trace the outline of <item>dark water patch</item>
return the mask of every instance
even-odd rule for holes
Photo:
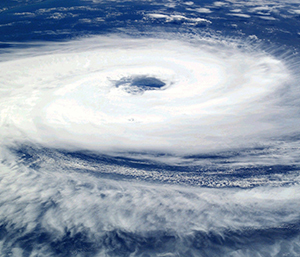
[[[21,145],[9,149],[12,153],[18,157],[23,163],[31,168],[39,168],[38,164],[44,160],[44,158],[52,158],[55,160],[69,160],[67,161],[78,159],[90,164],[90,165],[97,164],[115,165],[120,166],[135,168],[148,169],[165,169],[174,171],[179,170],[185,170],[185,168],[159,163],[143,158],[145,153],[138,154],[129,152],[130,153],[126,153],[130,155],[132,154],[136,156],[136,158],[125,157],[119,156],[112,156],[99,153],[92,151],[86,150],[82,150],[72,151],[60,149],[51,148],[47,148],[35,145]],[[151,157],[158,157],[169,156],[164,154],[156,154]]]

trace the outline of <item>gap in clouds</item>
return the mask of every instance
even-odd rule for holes
[[[188,156],[186,161],[180,159],[181,164],[166,164],[176,160],[176,157],[161,155],[155,155],[153,160],[143,153],[127,153],[128,157],[123,154],[117,155],[105,155],[97,152],[80,150],[74,151],[58,149],[45,148],[41,146],[27,145],[22,145],[8,149],[15,158],[18,163],[36,171],[45,170],[54,170],[64,172],[87,173],[100,179],[102,178],[118,180],[133,181],[145,181],[153,183],[162,183],[208,187],[217,187],[228,188],[232,187],[249,188],[265,185],[272,186],[287,186],[299,184],[299,165],[289,164],[265,164],[243,163],[236,157],[243,155],[242,151],[236,152],[221,153],[213,155],[208,155]],[[257,149],[250,154],[249,148],[245,150],[247,158],[255,158],[256,155],[261,158],[261,152],[257,153]],[[161,157],[164,162],[157,162]],[[266,149],[258,149],[261,151]],[[11,163],[7,160],[7,164]]]

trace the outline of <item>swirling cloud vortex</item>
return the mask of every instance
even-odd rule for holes
[[[269,97],[274,94],[292,78],[291,73],[283,61],[257,49],[247,50],[238,47],[237,42],[226,43],[210,39],[155,39],[151,38],[138,39],[109,37],[97,37],[65,43],[46,45],[23,50],[21,56],[18,51],[7,54],[8,58],[0,63],[1,91],[1,140],[31,141],[51,146],[84,148],[103,151],[154,151],[181,154],[186,154],[231,148],[249,144],[254,144],[271,135],[279,133],[280,127],[277,122],[271,121],[274,114],[274,98]],[[161,83],[161,87],[148,90],[141,90],[141,84],[148,79]],[[131,85],[139,79],[138,85]]]

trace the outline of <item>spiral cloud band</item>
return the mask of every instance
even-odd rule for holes
[[[293,77],[283,61],[263,52],[239,49],[234,43],[228,46],[223,43],[200,39],[187,42],[180,40],[138,39],[107,37],[97,37],[69,43],[59,47],[45,47],[38,51],[34,57],[30,55],[1,63],[1,84],[3,85],[1,107],[1,134],[15,140],[28,140],[51,146],[66,146],[111,152],[115,151],[154,152],[168,153],[180,155],[243,147],[251,147],[256,143],[278,134],[283,127],[273,116],[285,114],[285,110],[279,110],[273,96]],[[15,88],[12,93],[7,93],[11,88]]]
[[[275,256],[287,252],[294,256],[299,255],[299,215],[298,211],[299,195],[299,186],[294,186],[287,188],[262,188],[242,190],[238,189],[221,189],[189,188],[120,182],[96,178],[88,174],[81,174],[69,168],[68,171],[41,169],[35,173],[29,170],[18,171],[13,168],[7,171],[1,167],[5,177],[2,181],[3,187],[0,192],[2,205],[0,216],[5,225],[3,230],[10,240],[2,240],[2,253],[8,253],[11,248],[15,257],[29,252],[33,255],[56,256],[142,256],[146,253],[150,256],[185,256],[213,256],[217,253],[224,256],[253,256],[257,254]]]
[[[0,250],[3,255],[27,256],[281,256],[285,253],[295,256],[300,255],[299,234],[299,152],[297,134],[299,117],[295,100],[299,94],[297,90],[297,65],[285,55],[275,55],[273,50],[251,42],[241,42],[235,39],[180,35],[164,33],[164,37],[97,36],[60,43],[29,44],[3,53],[0,65],[0,155],[1,159],[0,216]]]

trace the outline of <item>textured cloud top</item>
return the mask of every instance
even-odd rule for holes
[[[277,103],[274,99],[280,90],[292,83],[294,78],[284,61],[256,49],[240,50],[236,41],[227,46],[225,42],[202,38],[191,39],[189,43],[182,40],[137,39],[110,37],[97,37],[69,43],[45,46],[40,49],[32,49],[21,57],[17,57],[17,52],[11,54],[11,61],[1,62],[1,82],[3,89],[1,105],[2,139],[28,140],[47,145],[58,147],[70,146],[105,151],[155,151],[181,155],[242,147],[251,147],[259,142],[269,144],[270,138],[294,131],[292,127],[287,130],[284,122],[274,118],[275,114],[282,117],[288,113],[286,109],[279,110]],[[37,50],[33,57],[30,52]]]

